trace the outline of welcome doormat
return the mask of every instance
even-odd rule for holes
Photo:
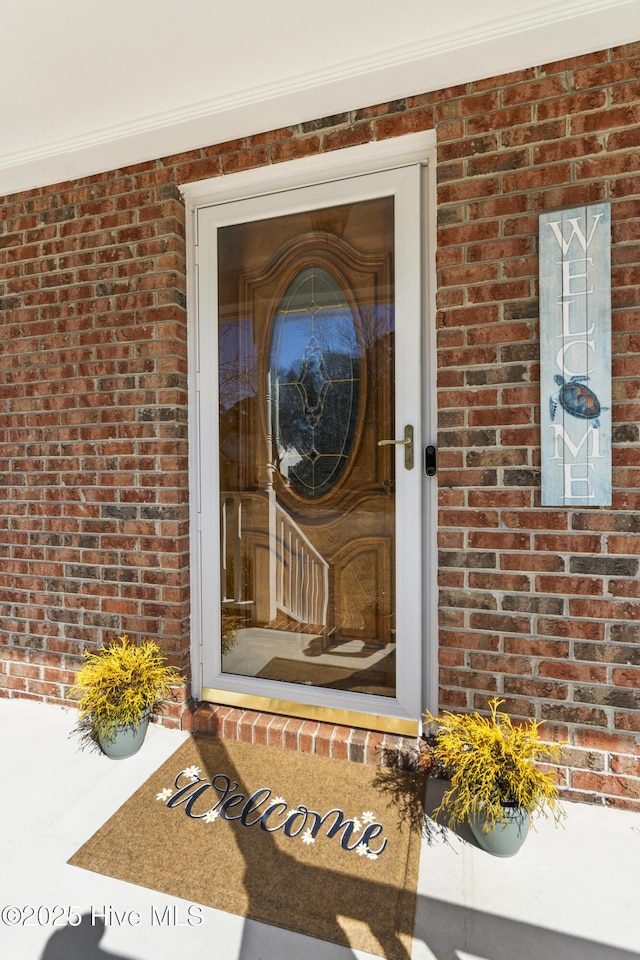
[[[405,810],[423,805],[424,782],[412,773],[394,775],[394,791],[377,787],[378,770],[372,766],[245,743],[193,737],[183,744],[69,861],[73,865],[216,908],[396,960],[408,960],[411,950],[421,832],[410,827]]]

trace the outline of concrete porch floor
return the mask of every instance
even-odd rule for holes
[[[188,734],[152,725],[142,751],[133,759],[117,762],[78,750],[76,739],[68,739],[76,711],[19,700],[0,700],[0,821],[2,833],[0,872],[0,957],[16,960],[169,960],[185,955],[212,960],[365,960],[366,954],[205,907],[195,914],[202,922],[191,925],[188,902],[70,866],[65,862],[185,739]],[[543,819],[515,859],[501,860],[489,856],[461,837],[451,835],[448,843],[422,844],[412,960],[640,960],[640,925],[638,918],[640,843],[640,814],[567,802],[567,821],[559,830]],[[86,918],[80,926],[64,926],[52,908],[75,909]],[[121,918],[133,911],[141,917],[137,924]],[[156,922],[164,915],[170,924]]]

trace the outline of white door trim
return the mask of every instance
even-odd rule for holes
[[[425,164],[435,160],[436,135],[434,130],[420,132],[310,156],[180,185],[179,189],[185,199],[188,213],[196,208],[315,184],[332,180],[347,178],[416,163]]]
[[[200,699],[203,685],[203,663],[209,656],[206,644],[203,650],[203,605],[210,601],[202,596],[201,574],[218,549],[218,536],[211,527],[202,536],[200,500],[213,492],[201,488],[201,451],[217,449],[217,424],[202,422],[200,414],[200,390],[212,396],[211,369],[200,369],[199,359],[205,346],[200,340],[200,311],[210,312],[215,291],[208,283],[208,304],[199,299],[199,253],[203,243],[211,253],[210,238],[198,237],[198,212],[206,207],[230,204],[226,209],[218,208],[216,225],[235,220],[243,205],[236,202],[251,199],[246,215],[253,219],[271,215],[275,204],[285,200],[270,195],[331,183],[331,191],[319,189],[317,195],[354,200],[371,194],[371,188],[364,185],[369,173],[413,166],[398,178],[407,182],[412,178],[413,202],[403,206],[405,220],[398,223],[396,257],[406,264],[407,280],[396,287],[401,298],[409,291],[423,290],[422,299],[414,295],[415,307],[398,301],[397,314],[416,308],[422,349],[407,349],[397,362],[402,374],[398,382],[397,419],[400,431],[406,419],[402,408],[415,406],[415,384],[422,381],[426,386],[422,413],[424,430],[416,432],[416,466],[413,472],[398,469],[404,483],[413,485],[413,501],[421,506],[423,517],[412,515],[400,519],[408,543],[418,544],[416,556],[412,550],[398,557],[398,582],[408,585],[411,594],[423,599],[417,624],[414,615],[398,606],[398,635],[424,627],[421,676],[430,678],[421,689],[415,681],[415,667],[398,670],[398,699],[386,705],[384,699],[356,695],[363,712],[418,718],[424,703],[433,708],[437,691],[437,621],[435,545],[436,513],[435,482],[426,480],[422,467],[423,444],[435,441],[435,367],[433,294],[435,221],[434,216],[435,135],[428,131],[182,186],[187,206],[188,248],[189,377],[190,403],[189,429],[191,490],[192,694]],[[312,695],[304,688],[296,688],[296,700],[318,704],[326,698],[315,687]],[[327,692],[327,708],[342,708],[340,691]],[[234,676],[232,686],[242,694],[245,680]],[[344,707],[353,712],[353,694],[349,694]],[[215,343],[205,345],[208,356],[215,356]],[[225,687],[225,677],[218,672],[216,686]],[[352,178],[363,176],[356,190]],[[427,536],[415,538],[416,528]],[[413,616],[413,627],[403,618]],[[420,224],[422,210],[429,211]],[[211,677],[211,661],[206,672]]]

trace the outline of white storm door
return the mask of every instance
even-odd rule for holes
[[[403,721],[417,722],[422,708],[423,667],[422,464],[422,175],[418,164],[197,209],[197,446],[196,618],[202,653],[202,697],[213,701],[283,710],[296,704],[298,716],[361,718],[361,724],[400,729]]]

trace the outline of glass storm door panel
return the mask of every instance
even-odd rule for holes
[[[211,487],[219,501],[201,509],[217,512],[218,582],[202,583],[203,609],[209,608],[219,643],[204,685],[293,700],[395,714],[411,657],[420,655],[407,637],[399,636],[399,603],[417,606],[398,594],[399,489],[408,511],[407,483],[397,475],[407,473],[404,446],[388,441],[403,440],[405,427],[418,425],[420,389],[415,382],[411,422],[397,411],[397,196],[378,187],[365,198],[313,205],[323,194],[321,187],[297,192],[294,204],[271,197],[270,216],[247,217],[252,201],[241,201],[222,212],[208,234],[211,239],[208,267],[217,273],[209,295],[216,314],[208,334],[217,373],[211,371],[212,403],[203,405],[200,416],[215,418],[213,433],[219,454]],[[420,354],[418,330],[413,352]]]

